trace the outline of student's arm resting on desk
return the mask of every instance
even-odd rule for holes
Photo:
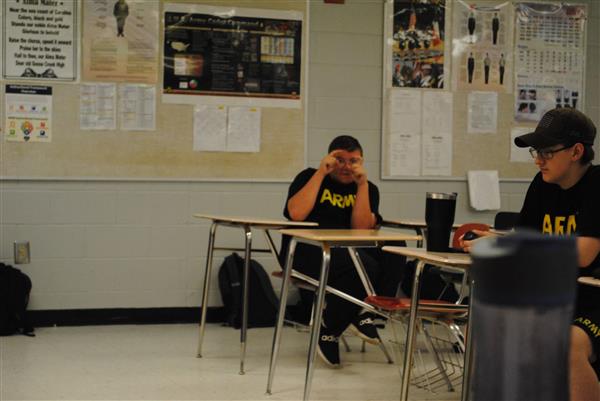
[[[305,185],[288,200],[287,207],[291,220],[296,221],[304,221],[308,216],[314,207],[320,187],[325,177],[334,169],[337,162],[335,156],[340,151],[333,151],[322,159],[319,167]]]

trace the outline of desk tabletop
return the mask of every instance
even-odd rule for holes
[[[314,227],[318,226],[318,223],[310,222],[298,222],[285,220],[283,219],[279,220],[240,216],[229,216],[205,214],[194,214],[193,217],[198,218],[202,218],[212,220],[215,222],[221,222],[233,224],[269,227],[277,228],[276,227],[282,228],[289,227]]]
[[[280,231],[282,234],[313,241],[326,242],[342,242],[365,241],[417,241],[423,238],[418,235],[407,234],[389,230],[367,229],[284,229]]]
[[[444,252],[431,252],[421,248],[408,247],[388,246],[384,246],[382,250],[396,254],[420,259],[428,263],[441,266],[458,267],[466,268],[470,266],[472,262],[471,256],[469,254]]]
[[[600,279],[596,279],[590,276],[583,276],[578,278],[578,282],[582,284],[598,287],[600,287]]]
[[[411,229],[419,228],[423,229],[427,228],[427,223],[423,220],[398,219],[384,219],[382,223],[384,225],[399,227],[404,228],[413,228]],[[453,223],[452,229],[456,229],[462,225],[461,223]]]

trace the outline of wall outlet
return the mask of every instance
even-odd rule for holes
[[[30,245],[29,241],[14,241],[14,256],[15,264],[30,264]]]

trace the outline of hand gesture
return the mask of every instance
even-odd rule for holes
[[[355,181],[358,186],[367,182],[367,174],[363,164],[363,160],[361,157],[359,161],[351,166],[353,174],[354,180]]]
[[[334,150],[323,158],[320,163],[319,170],[321,170],[324,175],[326,175],[330,173],[337,167],[338,163],[337,158],[335,158],[339,155],[340,151],[341,150]]]

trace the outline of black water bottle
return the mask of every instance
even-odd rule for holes
[[[577,268],[577,255],[574,237],[545,236],[538,233],[526,232],[497,238],[477,241],[472,252],[473,264],[471,269],[474,285],[471,297],[472,307],[471,328],[468,333],[472,336],[471,399],[491,401],[536,401],[569,400],[569,353],[570,331],[576,292]]]
[[[427,227],[426,242],[427,251],[432,251],[445,252],[449,250],[450,236],[454,220],[456,204],[456,193],[447,193],[427,192],[426,197],[425,219]]]

